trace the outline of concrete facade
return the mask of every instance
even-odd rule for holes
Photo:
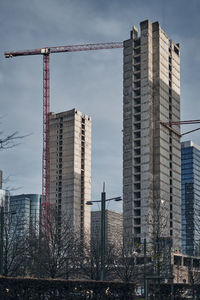
[[[171,237],[173,241],[173,249],[181,249],[181,154],[180,135],[166,129],[160,122],[180,121],[180,68],[179,45],[173,42],[160,27],[158,22],[152,23],[148,20],[140,23],[141,34],[139,38],[137,28],[133,27],[130,39],[124,42],[123,114],[123,184],[124,216],[124,238],[132,239],[136,242],[141,244],[145,237],[148,243],[154,238],[159,236],[166,237]],[[172,127],[179,133],[181,128],[177,125]]]
[[[83,237],[86,231],[90,233],[90,207],[86,203],[87,201],[91,201],[91,118],[86,115],[83,116],[78,110],[72,109],[72,110],[56,114],[52,113],[50,115],[50,203],[55,205],[61,216],[66,214],[75,230],[80,230],[81,237]]]
[[[108,210],[106,210],[105,215],[105,243],[107,246],[109,242],[111,244],[115,242],[119,243],[122,243],[123,229],[123,215],[114,211]],[[91,239],[95,240],[98,237],[100,241],[101,223],[101,211],[92,211],[91,214]]]

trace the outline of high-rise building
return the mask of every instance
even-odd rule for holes
[[[196,145],[191,141],[186,141],[181,143],[181,166],[182,172],[181,176],[182,192],[182,253],[189,255],[200,255],[200,217],[199,219],[200,211],[200,146]]]
[[[41,195],[37,194],[19,194],[21,195],[10,196],[10,201],[9,214],[11,214],[13,219],[12,226],[17,226],[15,229],[21,234],[32,226],[35,229],[39,228],[40,224],[41,208]]]
[[[120,213],[113,211],[109,210],[105,210],[105,245],[111,244],[115,242],[122,243],[123,229],[123,215]],[[100,242],[101,222],[101,211],[92,211],[91,214],[91,240],[94,240],[94,243],[98,238]]]
[[[123,104],[123,190],[124,212],[124,236],[140,243],[145,237],[149,243],[152,238],[163,237],[171,237],[173,242],[173,249],[181,249],[181,162],[180,125],[173,126],[173,130],[170,130],[160,122],[180,121],[180,53],[179,44],[174,43],[161,28],[158,22],[152,23],[148,20],[140,22],[140,37],[136,28],[134,26],[129,40],[124,41],[124,72],[123,93],[124,97]]]
[[[87,201],[91,201],[91,118],[86,115],[83,116],[80,111],[74,109],[56,114],[52,113],[50,115],[50,203],[55,205],[61,218],[63,216],[70,218],[71,223],[75,230],[80,230],[80,236],[83,237],[85,232],[90,232],[90,207],[86,203]]]

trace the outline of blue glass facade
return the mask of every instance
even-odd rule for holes
[[[200,255],[200,147],[196,145],[193,142],[189,141],[182,143],[181,154],[181,170],[182,178],[181,182],[182,186],[182,250],[184,254],[193,255]]]
[[[38,226],[40,218],[41,202],[41,195],[37,194],[20,194],[22,195],[11,196],[10,199],[10,211],[13,216],[18,224],[18,229],[21,233],[22,232],[28,228],[31,224],[34,226]]]

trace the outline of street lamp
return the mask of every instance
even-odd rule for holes
[[[89,205],[94,205],[92,204],[101,202],[101,245],[100,249],[101,259],[101,269],[100,280],[104,280],[105,274],[105,203],[108,201],[113,201],[111,200],[118,201],[122,201],[122,198],[120,197],[115,197],[107,199],[106,200],[105,183],[104,181],[103,186],[103,191],[101,194],[101,200],[87,201],[86,204]]]

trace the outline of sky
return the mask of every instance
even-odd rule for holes
[[[139,29],[139,23],[144,20],[158,21],[169,37],[181,45],[181,120],[200,119],[200,105],[200,36],[199,32],[200,24],[200,0],[194,0],[106,0],[0,0],[0,118],[1,134],[0,138],[17,131],[19,135],[29,135],[21,140],[18,146],[0,152],[0,168],[4,173],[4,188],[10,189],[12,194],[31,193],[41,193],[42,120],[42,56],[29,56],[4,59],[4,51],[21,50],[56,46],[91,43],[123,41],[129,38],[131,29],[135,24]],[[123,106],[122,83],[123,79],[122,60],[122,49],[106,50],[57,54],[52,54],[50,58],[51,68],[51,92],[51,111],[57,113],[75,108],[92,117],[92,200],[99,200],[104,180],[108,198],[122,195],[122,110]],[[187,136],[183,140],[191,139],[200,146],[200,131]],[[120,211],[121,203],[110,203],[109,208]],[[191,126],[182,128],[182,131],[190,130]]]

